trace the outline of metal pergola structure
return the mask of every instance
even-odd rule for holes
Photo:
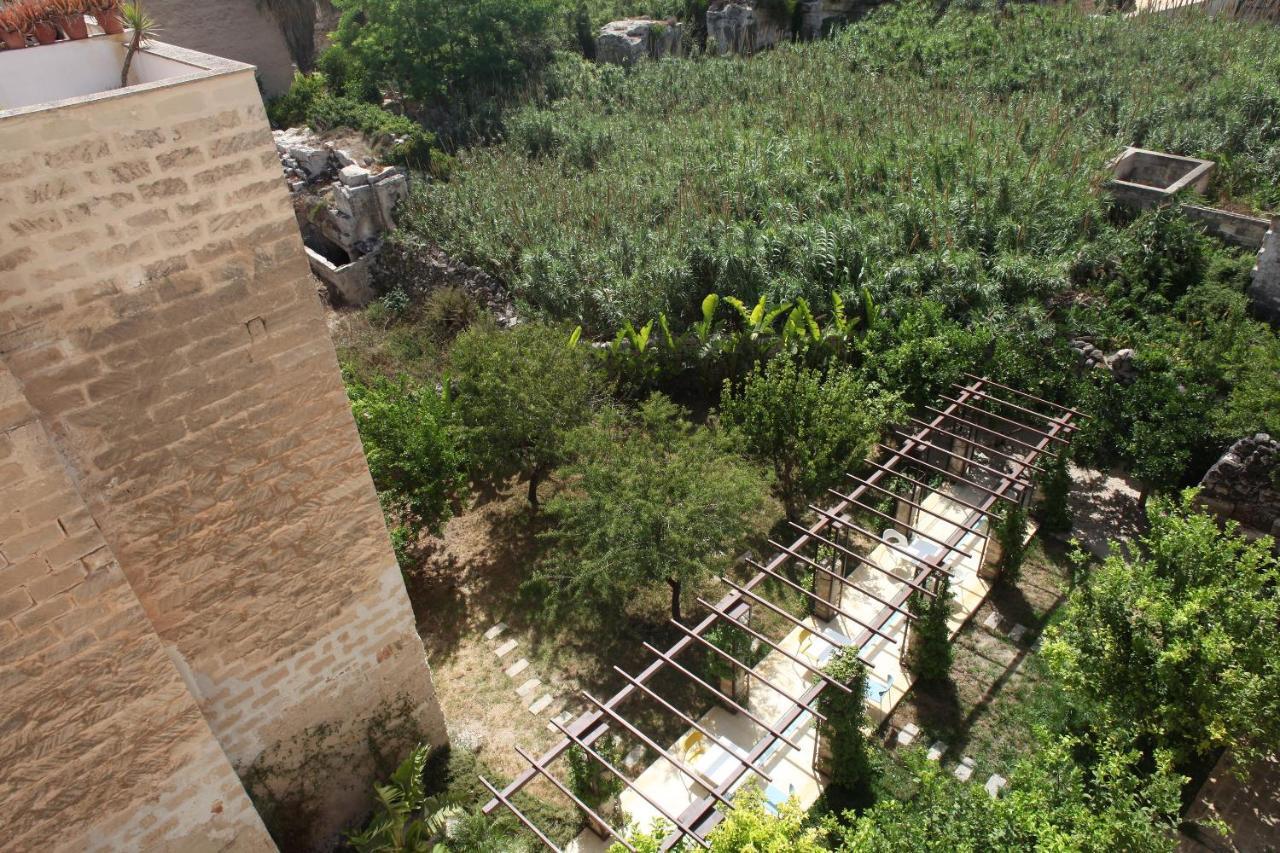
[[[790,545],[768,540],[777,553],[767,561],[746,560],[757,572],[743,584],[722,576],[728,591],[717,603],[696,599],[708,613],[691,627],[672,621],[681,634],[665,651],[644,643],[653,660],[635,675],[615,666],[626,684],[604,701],[583,692],[590,707],[567,725],[552,721],[563,737],[539,757],[515,750],[529,766],[503,789],[481,780],[493,797],[482,809],[487,815],[504,806],[549,849],[559,849],[511,798],[540,777],[568,797],[599,829],[632,850],[626,839],[552,774],[550,767],[575,745],[673,826],[662,845],[665,851],[688,839],[705,849],[707,833],[723,819],[722,808],[749,773],[771,781],[763,765],[781,744],[799,751],[795,732],[806,715],[822,722],[817,700],[825,689],[852,691],[812,662],[788,650],[748,623],[756,605],[793,626],[815,629],[763,594],[762,583],[771,579],[803,595],[816,622],[841,618],[859,629],[848,645],[860,650],[875,637],[896,644],[887,626],[896,618],[915,619],[906,605],[913,594],[932,596],[953,562],[978,555],[980,565],[989,558],[991,522],[1008,508],[1031,503],[1040,457],[1056,458],[1075,432],[1083,413],[967,372],[965,381],[909,422],[913,432],[898,429],[899,446],[879,445],[880,459],[867,459],[869,473],[847,475],[849,491],[827,490],[836,503],[826,508],[810,505],[817,519],[807,526],[791,523],[799,535]],[[689,714],[678,709],[648,684],[663,668],[676,672],[758,727],[761,732],[750,750],[728,752],[737,764],[717,786],[659,744],[623,715],[622,708],[634,695],[647,698],[694,730],[718,740]],[[675,815],[591,746],[610,730],[626,732],[707,793]],[[723,620],[801,667],[814,681],[799,695],[789,693],[708,639],[705,632]],[[778,719],[765,719],[694,672],[698,664],[679,660],[692,649],[719,656],[786,699],[786,709]],[[934,546],[925,557],[856,524],[853,513],[866,513]],[[912,567],[911,577],[897,575],[857,551],[853,536],[872,539],[876,547],[887,546]],[[890,576],[898,585],[893,595],[873,593],[847,577],[860,565]],[[873,618],[858,617],[839,607],[844,591],[864,596],[880,606]],[[928,492],[949,488],[946,499],[965,512],[958,522],[924,506]],[[807,588],[780,573],[790,561],[813,572],[812,588]],[[955,529],[946,537],[926,533],[917,523],[922,516],[939,518]],[[890,499],[896,503],[893,515],[877,507]],[[980,496],[966,499],[954,493],[962,487]],[[980,541],[980,555],[968,550]]]

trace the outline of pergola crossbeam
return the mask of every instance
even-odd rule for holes
[[[936,564],[929,558],[922,557],[906,549],[896,545],[850,521],[835,515],[811,503],[808,507],[817,513],[830,519],[836,524],[855,531],[874,540],[879,544],[903,555],[915,563],[932,571],[936,571],[949,576],[953,576],[951,572],[942,567],[940,559]]]
[[[937,431],[952,438],[967,442],[987,453],[991,453],[1014,463],[1028,467],[1040,473],[1044,473],[1043,469],[1023,457],[1010,454],[992,447],[973,438],[966,437],[950,430],[939,428]],[[917,424],[924,424],[918,418],[909,418]]]
[[[543,844],[556,853],[563,853],[543,832],[536,824],[532,821],[507,797],[487,780],[484,776],[478,776],[479,780],[495,799],[507,808],[517,819],[521,823],[534,834]]]
[[[1007,391],[1021,398],[1052,407],[1072,416],[1090,420],[1091,416],[1069,407],[1063,406],[1055,402],[1043,399],[1029,393],[989,379],[976,376],[965,371],[964,376],[969,379]]]
[[[815,540],[859,561],[864,565],[874,569],[897,581],[901,582],[930,597],[937,597],[935,593],[879,565],[873,561],[858,554],[833,541],[815,533],[810,535]],[[793,522],[787,522],[793,526],[803,528]]]
[[[953,383],[951,387],[971,393],[981,398],[1003,405],[1012,409],[1061,427],[1067,430],[1074,431],[1078,428],[1064,420],[1030,409],[996,396],[991,395],[983,391],[973,389]],[[1066,413],[1065,417],[1069,417],[1071,413]]]
[[[972,553],[955,546],[948,544],[944,541],[924,532],[914,525],[903,522],[885,513],[867,505],[861,498],[844,494],[833,488],[828,488],[826,491],[836,497],[854,504],[894,524],[902,524],[910,530],[912,534],[934,543],[955,554],[965,557],[974,557]]]
[[[1016,475],[975,460],[964,455],[916,437],[907,435],[904,431],[894,429],[905,440],[912,441],[919,445],[927,447],[955,459],[960,460],[967,464],[972,465],[1002,479],[1009,479],[1019,485],[1026,487],[1033,487],[1033,483]],[[1022,464],[1021,459],[1018,464]]]
[[[768,543],[779,550],[804,563],[815,570],[824,573],[850,590],[866,596],[885,606],[893,608],[911,620],[918,618],[908,610],[901,609],[876,594],[853,583],[845,577],[798,552],[769,538]]]
[[[832,611],[842,616],[855,624],[872,631],[894,645],[898,642],[895,638],[883,633],[827,600],[816,594],[805,589],[800,585],[771,570],[766,568],[760,564],[749,560],[750,564],[810,599],[830,607]]]
[[[558,779],[523,750],[520,746],[516,745],[514,749],[530,766],[568,798],[580,809],[592,818],[629,851],[636,853],[636,849],[622,834],[617,831],[601,816],[584,802]]]
[[[904,454],[902,458],[911,463],[926,468],[951,479],[977,489],[997,498],[1017,505],[1019,502],[1000,491],[995,490],[941,467],[916,457]],[[886,450],[894,451],[883,444],[877,445]],[[1018,480],[1013,482],[1018,485]],[[1006,479],[1009,475],[1003,475]]]
[[[1037,455],[1044,455],[1057,459],[1058,453],[1044,449],[1039,449],[1033,444],[981,424],[942,411],[926,404],[923,409],[954,423],[978,430],[1004,441],[1020,446]]]
[[[1056,435],[1020,421],[1014,420],[1008,417],[968,403],[959,401],[945,395],[940,395],[941,400],[986,416],[1020,429],[1057,442],[1066,447],[1070,442]]]

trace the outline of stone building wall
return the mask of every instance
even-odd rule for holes
[[[231,62],[218,73],[143,90],[124,90],[49,108],[0,114],[0,355],[57,451],[163,648],[232,765],[275,819],[277,804],[296,814],[305,795],[309,836],[287,839],[304,846],[332,833],[365,807],[374,767],[367,739],[371,726],[384,733],[391,717],[438,743],[446,736],[424,652],[368,473],[251,69]],[[41,785],[42,774],[16,776],[0,765],[0,784]],[[57,710],[39,704],[22,710],[38,723]],[[38,754],[45,748],[37,739],[18,750]],[[80,737],[74,725],[47,738]],[[149,728],[154,722],[137,715],[130,725]]]
[[[6,850],[76,849],[269,850],[274,848],[248,797],[123,576],[121,569],[14,376],[0,363],[0,721],[0,818]]]
[[[163,41],[183,47],[247,63],[256,66],[264,91],[270,96],[281,95],[289,89],[295,68],[279,22],[256,0],[145,0],[145,8],[156,19]]]

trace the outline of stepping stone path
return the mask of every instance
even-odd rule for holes
[[[516,693],[522,697],[526,697],[539,687],[542,682],[537,678],[530,678],[517,688]]]
[[[926,756],[929,761],[940,761],[942,756],[946,753],[948,746],[946,743],[939,740],[934,742],[931,746]]]
[[[548,708],[554,701],[552,696],[548,694],[544,694],[532,703],[528,708],[529,712],[535,715],[540,714]]]
[[[987,781],[984,786],[985,790],[991,798],[995,799],[1000,797],[1003,791],[1007,786],[1007,780],[1003,777],[997,774],[993,774]]]
[[[957,779],[962,782],[968,782],[971,778],[974,772],[975,766],[975,762],[973,758],[965,756],[960,763],[955,769],[954,774]]]
[[[998,612],[992,611],[986,618],[983,623],[984,627],[992,631],[998,631],[1000,628],[1002,620]]]
[[[1017,644],[1021,643],[1028,630],[1025,625],[1015,624],[1011,631],[1009,633],[1010,640]]]
[[[493,641],[505,631],[507,627],[502,621],[494,625],[485,632],[483,636],[486,640]]]
[[[495,651],[495,654],[499,659],[504,657],[516,649],[518,645],[518,640],[510,639],[498,647]]]
[[[553,721],[563,726],[567,727],[569,723],[574,717],[573,712],[567,709],[552,717]],[[558,733],[559,729],[553,723],[549,722],[546,726],[547,730],[554,733]]]
[[[522,673],[529,667],[528,659],[522,658],[503,671],[506,676],[513,679]]]
[[[908,746],[914,743],[920,732],[918,726],[913,723],[909,723],[897,734],[897,743],[902,746]]]

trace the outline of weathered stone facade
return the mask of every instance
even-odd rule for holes
[[[1234,519],[1255,530],[1280,538],[1280,442],[1263,433],[1239,439],[1206,474],[1200,485],[1199,499],[1211,510],[1222,517]]]
[[[194,2],[190,0],[145,0],[147,11],[156,19],[163,39],[172,44],[255,65],[265,93],[273,96],[282,94],[289,89],[295,72],[295,67],[279,23],[259,0],[218,0],[214,2]]]
[[[638,17],[609,22],[602,27],[596,39],[596,58],[602,62],[630,65],[641,59],[656,59],[679,54],[683,27],[673,19],[661,21],[645,17]]]
[[[315,844],[364,810],[374,769],[367,738],[370,725],[392,712],[436,743],[446,737],[429,670],[357,436],[251,67],[157,45],[150,49],[207,69],[169,82],[0,113],[0,708],[0,825],[17,849],[269,849],[270,843],[231,769],[281,802],[305,786],[315,820],[297,846]],[[294,770],[306,750],[325,752],[333,771],[299,781]]]

